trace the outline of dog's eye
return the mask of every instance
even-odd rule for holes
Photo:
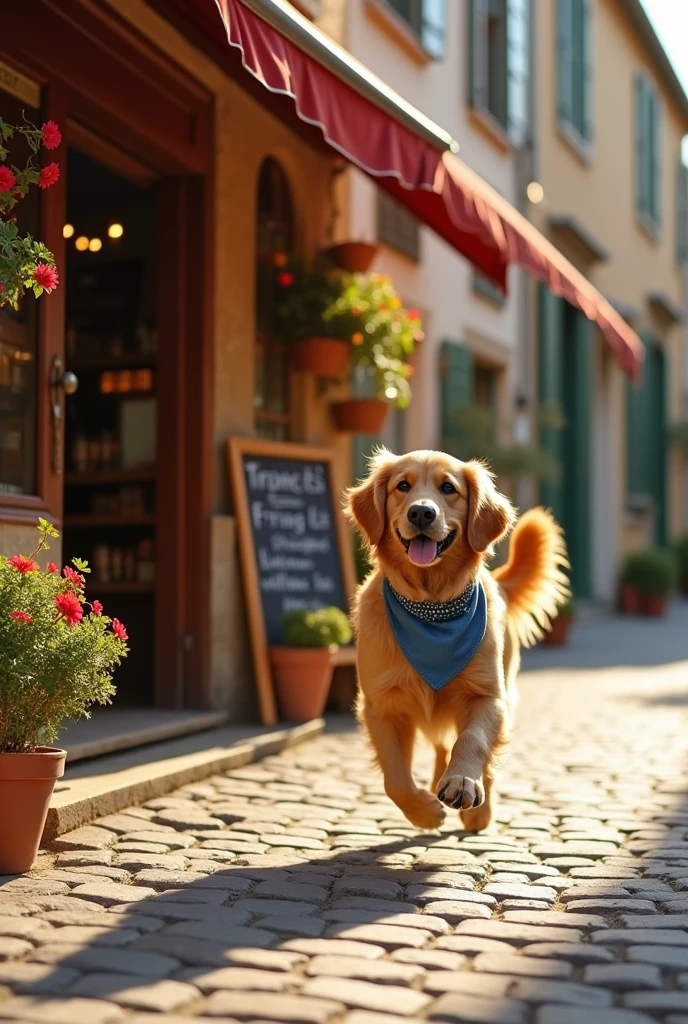
[[[449,481],[445,481],[440,488],[441,492],[445,494],[451,494],[456,493],[456,489]]]
[[[397,485],[396,490],[403,492],[408,492],[411,488],[411,484],[406,480],[401,480]]]

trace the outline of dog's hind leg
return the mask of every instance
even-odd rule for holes
[[[416,726],[407,718],[391,718],[375,713],[366,703],[361,716],[367,730],[383,775],[386,795],[397,805],[412,824],[421,829],[436,829],[445,818],[445,811],[439,799],[433,794],[416,786],[411,771],[411,765]]]

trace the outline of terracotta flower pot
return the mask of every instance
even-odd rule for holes
[[[667,595],[660,594],[654,595],[643,595],[641,607],[643,614],[652,617],[661,617],[665,614],[668,602]]]
[[[336,266],[350,273],[364,273],[368,271],[378,251],[378,247],[374,244],[357,241],[348,241],[331,247],[327,253]]]
[[[621,612],[626,614],[637,615],[641,613],[641,606],[642,602],[640,593],[635,585],[629,584],[622,584],[620,588],[619,597],[619,605]]]
[[[0,753],[0,824],[0,874],[16,874],[29,871],[36,857],[56,780],[64,774],[66,751],[55,748],[41,747],[30,753]]]
[[[292,364],[294,369],[303,372],[308,372],[323,378],[339,378],[345,373],[349,361],[350,345],[345,341],[322,337],[316,337],[299,341],[292,344]]]
[[[354,398],[331,404],[332,413],[337,429],[342,432],[376,435],[380,434],[389,410],[389,404],[379,398]]]
[[[304,647],[295,648],[274,646],[270,650],[270,658],[273,670],[278,703],[282,719],[289,721],[306,722],[321,716],[325,706],[331,682],[333,671],[332,652],[330,648]]]
[[[573,616],[559,614],[553,621],[551,631],[543,638],[543,644],[551,646],[565,646],[568,642],[569,635],[573,622]]]

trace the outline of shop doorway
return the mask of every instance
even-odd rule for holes
[[[121,706],[151,706],[155,702],[157,486],[157,375],[158,335],[156,317],[156,181],[142,171],[135,181],[72,146],[67,155],[66,219],[64,229],[67,274],[65,352],[65,367],[78,377],[78,390],[66,400],[63,550],[66,565],[75,556],[88,559],[92,571],[87,577],[87,597],[100,600],[108,614],[124,622],[130,635],[130,654],[117,673],[117,703]]]

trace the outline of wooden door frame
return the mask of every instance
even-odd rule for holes
[[[65,158],[70,119],[133,155],[161,175],[160,208],[170,215],[169,221],[159,220],[164,265],[158,275],[159,350],[170,356],[160,361],[157,512],[156,655],[155,702],[160,707],[209,707],[210,533],[212,455],[212,295],[213,95],[113,10],[93,0],[26,0],[4,13],[5,36],[12,41],[12,53],[0,53],[0,59],[42,86],[45,115],[61,124],[64,142],[55,155],[62,165],[62,179],[41,197],[41,236],[55,255],[64,279],[66,180]],[[53,356],[64,356],[65,280],[55,292],[40,301],[37,371],[38,495],[9,500],[0,496],[0,521],[35,522],[39,513],[62,523],[63,477],[53,472],[48,381]],[[168,435],[181,443],[177,451],[167,444]]]

